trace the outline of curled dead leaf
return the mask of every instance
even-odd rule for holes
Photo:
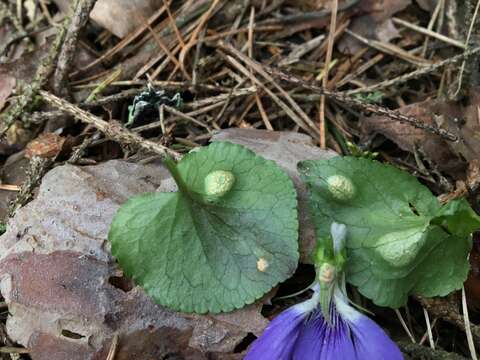
[[[457,178],[466,168],[465,163],[455,147],[456,145],[441,138],[440,136],[428,133],[421,129],[416,128],[411,125],[399,122],[383,116],[365,116],[361,118],[362,133],[365,138],[371,136],[376,133],[384,136],[395,143],[403,150],[413,153],[418,152],[422,154],[438,166],[439,170],[450,174]],[[433,100],[428,100],[421,102],[399,108],[398,111],[403,114],[413,116],[420,122],[428,124],[434,124],[445,128],[455,133],[459,132],[454,128],[456,119],[462,118],[463,114],[463,109],[458,105],[452,102]]]

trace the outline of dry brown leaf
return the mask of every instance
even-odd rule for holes
[[[163,5],[163,0],[98,0],[90,14],[91,19],[121,39],[144,23],[151,15]]]
[[[453,142],[446,141],[439,136],[431,134],[407,124],[401,124],[386,117],[374,116],[361,118],[362,130],[365,137],[375,133],[380,133],[395,143],[403,150],[413,152],[418,149],[437,165],[439,169],[456,178],[463,177],[467,163],[480,159],[480,97],[474,89],[469,102],[465,105],[457,102],[441,100],[428,100],[403,107],[398,110],[402,113],[413,116],[419,120],[428,124],[436,124],[454,133],[459,135],[459,141]]]
[[[157,10],[164,4],[163,0],[98,0],[90,14],[90,18],[104,28],[118,37],[122,38],[141,25]],[[72,10],[72,0],[53,0],[63,13],[70,13]]]
[[[439,136],[431,134],[407,124],[400,123],[389,118],[380,116],[366,116],[361,118],[362,131],[365,136],[369,136],[373,133],[378,133],[383,135],[395,143],[403,150],[413,153],[418,150],[424,154],[438,166],[439,170],[444,171],[452,175],[457,176],[465,170],[465,165],[458,153],[454,148],[456,145],[446,141]],[[443,122],[443,126],[449,128],[448,123],[461,118],[463,114],[463,109],[459,106],[452,102],[439,101],[435,100],[429,100],[412,104],[398,109],[400,113],[407,115],[413,116],[420,121],[429,124],[437,124]]]
[[[37,156],[45,158],[53,158],[57,156],[61,151],[66,138],[60,136],[53,133],[45,133],[33,140],[27,145],[25,153],[25,157],[30,158]]]
[[[387,43],[396,38],[400,37],[400,33],[396,27],[391,19],[388,19],[378,24],[375,35],[378,40]]]
[[[358,2],[356,9],[361,15],[353,18],[349,28],[354,32],[368,39],[379,40],[391,39],[395,37],[395,27],[385,22],[398,12],[404,9],[411,4],[411,0],[367,0]],[[342,36],[337,45],[338,49],[344,53],[354,54],[365,46],[357,40],[350,36]]]

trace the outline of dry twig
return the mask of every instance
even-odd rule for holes
[[[180,158],[180,154],[160,144],[144,139],[140,136],[126,129],[116,122],[109,123],[98,117],[86,111],[71,103],[45,91],[40,91],[40,94],[46,102],[55,107],[88,124],[92,125],[106,136],[118,142],[123,145],[132,146],[143,149],[147,151],[154,152],[164,157],[170,156],[176,159]]]
[[[383,89],[394,85],[398,85],[406,82],[412,79],[418,78],[425,75],[433,72],[444,66],[454,64],[476,54],[480,52],[480,47],[468,50],[463,53],[447,59],[443,60],[431,65],[397,77],[392,79],[387,80],[374,85],[363,88],[347,91],[346,90],[346,94],[352,95],[353,94],[360,93],[371,92]]]
[[[64,96],[68,94],[68,89],[67,84],[68,80],[68,76],[75,53],[76,53],[79,36],[81,29],[85,26],[88,21],[90,13],[97,0],[78,0],[67,31],[65,37],[63,44],[58,57],[57,66],[54,75],[54,93]]]
[[[53,163],[53,159],[49,158],[45,158],[34,156],[30,161],[29,168],[27,172],[27,178],[21,186],[20,190],[17,195],[14,201],[10,205],[8,209],[8,216],[13,217],[16,211],[21,207],[31,200],[33,196],[33,192],[36,187],[39,183],[43,176]]]

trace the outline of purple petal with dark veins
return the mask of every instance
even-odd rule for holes
[[[358,359],[379,360],[387,359],[392,360],[403,360],[404,358],[401,352],[397,346],[376,323],[364,315],[361,315],[350,327],[354,341],[354,345]]]
[[[292,360],[292,354],[295,343],[308,315],[318,305],[318,293],[315,293],[311,299],[296,305],[286,310],[276,317],[267,327],[261,336],[251,346],[244,360]]]
[[[293,360],[334,360],[347,359],[351,360],[356,359],[354,347],[350,337],[350,332],[348,326],[338,315],[337,311],[332,311],[331,321],[333,325],[327,324],[319,310],[316,310],[301,331],[295,346]]]
[[[336,307],[339,315],[350,328],[351,337],[355,351],[355,356],[351,359],[364,360],[403,360],[404,358],[401,352],[397,346],[387,335],[382,328],[369,318],[356,310],[346,302],[346,298],[342,295],[335,297]]]
[[[403,356],[396,345],[376,323],[356,310],[348,304],[348,300],[339,288],[335,289],[334,300],[331,310],[331,324],[326,323],[319,306],[319,287],[315,287],[313,298],[288,309],[275,318],[265,330],[261,337],[254,342],[244,360],[386,360],[403,360]]]

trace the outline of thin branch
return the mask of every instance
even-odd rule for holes
[[[73,14],[61,49],[58,58],[57,65],[54,76],[54,92],[57,94],[66,95],[68,92],[67,88],[68,76],[77,48],[80,31],[85,26],[89,19],[89,15],[97,0],[78,0]]]
[[[29,168],[27,171],[27,178],[21,186],[19,191],[14,201],[9,205],[8,212],[8,217],[13,217],[18,209],[24,205],[32,199],[34,190],[39,183],[43,176],[54,162],[54,160],[50,158],[45,158],[34,156],[30,161]]]
[[[377,84],[363,88],[348,91],[344,92],[349,95],[360,93],[371,92],[383,89],[394,85],[398,85],[406,82],[412,79],[415,79],[420,77],[431,73],[444,66],[456,63],[480,52],[480,47],[479,47],[466,51],[463,53],[455,56],[438,62],[429,66],[416,70],[407,74],[401,75],[393,79],[387,80]]]
[[[110,138],[124,145],[132,145],[136,147],[141,148],[147,151],[154,152],[164,157],[170,156],[176,159],[180,158],[180,154],[160,144],[147,140],[123,127],[119,124],[115,122],[109,123],[69,102],[58,97],[48,92],[41,90],[40,94],[49,104],[71,115],[77,119],[88,124],[90,124]]]

